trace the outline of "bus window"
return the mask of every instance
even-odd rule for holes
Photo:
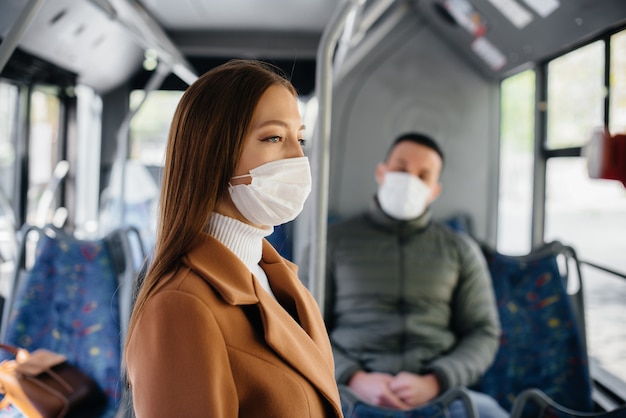
[[[626,134],[626,30],[616,34],[611,37],[611,47],[610,98],[609,129],[611,133],[622,133]]]
[[[594,128],[603,125],[605,89],[604,82],[604,53],[605,45],[603,41],[597,41],[586,46],[571,52],[550,62],[548,66],[547,147],[552,148],[578,147],[584,145],[589,139]]]
[[[14,134],[16,126],[18,95],[18,88],[11,84],[0,81],[0,294],[5,297],[8,293],[9,279],[13,263],[16,257],[17,248],[16,233],[17,226],[16,219],[13,209],[16,156],[16,135]]]
[[[40,210],[39,205],[43,192],[50,181],[56,164],[59,159],[59,145],[57,141],[60,118],[60,101],[58,95],[53,91],[40,87],[33,90],[31,97],[30,141],[29,146],[29,177],[27,211],[26,218],[28,223],[35,224],[48,221],[55,207],[46,208],[48,219],[36,219]]]
[[[544,241],[559,240],[574,247],[583,260],[583,280],[586,309],[587,339],[590,355],[597,360],[604,369],[617,376],[626,376],[626,358],[623,354],[623,348],[626,343],[626,330],[613,325],[626,315],[626,280],[584,263],[586,261],[622,274],[626,273],[626,260],[623,255],[626,242],[626,199],[626,191],[620,182],[611,180],[593,180],[589,178],[586,159],[579,157],[554,157],[547,160]],[[548,80],[549,121],[548,142],[553,147],[582,145],[589,139],[591,127],[604,126],[605,91],[604,82],[604,42],[595,42],[549,63]],[[608,119],[609,125],[614,129],[625,129],[625,106],[626,38],[622,32],[611,37],[609,62],[611,73]]]
[[[626,192],[620,182],[611,180],[590,180],[587,173],[586,158],[550,158],[547,165],[545,241],[550,241],[556,239],[573,246],[584,259],[619,272],[626,272],[626,260],[623,255],[626,247],[626,198]],[[626,359],[623,355],[623,348],[626,341],[626,329],[610,325],[622,320],[626,312],[624,301],[626,297],[626,280],[583,265],[583,275],[586,307],[587,339],[591,355],[600,361],[603,367],[618,376],[626,376]]]
[[[154,244],[156,221],[156,210],[158,202],[161,170],[164,162],[165,151],[170,124],[177,105],[183,93],[182,91],[160,91],[152,91],[131,121],[129,136],[129,158],[125,166],[124,201],[124,215],[123,224],[135,226],[139,230],[146,249],[150,251]],[[104,208],[100,222],[105,225],[113,225],[115,220],[119,221],[118,214],[120,210],[119,202],[121,169],[116,164],[111,175],[110,184],[104,198]],[[130,108],[134,109],[143,101],[144,91],[135,89],[130,96]]]
[[[502,81],[501,87],[501,119],[499,200],[497,250],[506,254],[524,254],[530,252],[531,242],[532,182],[533,164],[534,117],[535,85],[535,74],[533,70],[528,70]]]
[[[130,139],[130,158],[147,166],[162,167],[164,160],[164,156],[170,124],[177,105],[183,93],[182,91],[153,91],[148,97],[131,122]],[[130,102],[131,109],[136,107],[143,98],[144,92],[140,90],[131,91]]]
[[[18,88],[11,84],[0,81],[0,186],[1,192],[6,199],[11,203],[13,193],[16,152],[16,148],[14,131],[17,114],[18,92]],[[0,216],[4,216],[4,212],[0,212]]]

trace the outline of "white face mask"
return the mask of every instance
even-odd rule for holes
[[[307,157],[298,157],[278,160],[263,164],[251,170],[249,174],[233,177],[233,179],[247,177],[253,178],[251,184],[229,185],[229,190],[232,201],[241,214],[250,222],[257,225],[277,226],[292,220],[301,212],[305,201],[311,190],[311,176],[309,162]]]
[[[408,220],[416,218],[424,212],[431,190],[420,178],[404,172],[386,172],[384,178],[383,184],[378,189],[377,196],[382,209],[390,217],[400,220]]]

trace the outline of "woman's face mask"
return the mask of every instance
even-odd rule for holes
[[[408,173],[402,172],[385,172],[383,184],[378,189],[377,196],[382,209],[389,216],[395,219],[402,220],[408,220],[416,218],[422,214],[426,208],[431,191],[429,187],[419,178]]]
[[[311,176],[309,162],[307,157],[295,157],[268,162],[250,170],[249,174],[233,177],[235,179],[250,176],[252,180],[251,184],[229,185],[228,189],[232,200],[235,206],[246,219],[253,224],[267,226],[276,226],[293,220],[302,210],[305,201],[311,190]]]

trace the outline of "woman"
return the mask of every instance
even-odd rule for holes
[[[131,319],[125,354],[126,365],[136,416],[141,417],[340,417],[341,413],[330,346],[321,315],[314,300],[297,278],[295,266],[281,257],[264,238],[278,225],[296,217],[310,191],[310,168],[301,148],[303,128],[293,86],[269,66],[255,61],[235,60],[211,70],[190,86],[183,96],[174,116],[168,142],[162,188],[159,227],[154,259],[139,293]]]

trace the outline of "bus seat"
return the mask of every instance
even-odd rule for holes
[[[65,355],[69,362],[79,367],[96,381],[108,397],[109,402],[101,417],[111,417],[115,414],[122,392],[120,379],[121,355],[131,304],[133,268],[133,257],[129,252],[131,239],[140,239],[137,229],[129,228],[115,230],[102,239],[90,240],[80,240],[56,228],[26,226],[23,232],[18,265],[14,277],[13,288],[5,310],[2,322],[1,340],[9,344],[26,348],[30,351],[40,348],[45,348]],[[34,231],[39,232],[32,268],[26,268],[25,262],[29,239]]]
[[[584,332],[584,324],[566,290],[566,281],[572,278],[569,269],[562,271],[559,267],[559,258],[566,257],[565,267],[573,260],[578,265],[572,248],[555,241],[522,256],[508,256],[482,245],[492,278],[502,329],[499,348],[493,363],[479,383],[477,389],[494,397],[505,408],[510,410],[516,397],[525,389],[538,388],[560,404],[568,408],[588,412],[592,409],[591,384]],[[582,304],[582,282],[579,282],[577,301]]]
[[[511,414],[511,418],[523,418],[527,417],[540,418],[585,418],[589,417],[606,418],[626,418],[626,404],[610,411],[600,412],[583,412],[570,409],[563,406],[556,402],[539,389],[527,389],[517,396]]]
[[[273,233],[267,237],[267,239],[277,251],[281,256],[290,261],[293,261],[293,221],[274,227]]]
[[[453,401],[460,400],[465,410],[467,418],[477,418],[478,414],[475,406],[470,398],[467,390],[461,387],[455,387],[448,390],[427,404],[410,410],[399,410],[382,407],[369,404],[360,399],[350,388],[344,385],[339,385],[339,389],[341,400],[343,413],[345,418],[442,418],[450,416],[449,412],[450,406]]]
[[[101,206],[99,224],[103,228],[99,231],[105,235],[114,229],[129,225],[135,227],[140,231],[145,248],[148,252],[153,249],[155,242],[156,221],[159,193],[160,195],[159,184],[147,166],[136,160],[126,160],[124,166],[116,161],[113,166],[109,182],[109,186],[104,189],[101,195]],[[123,191],[124,195],[122,199],[122,177],[125,177]]]
[[[441,224],[442,223],[450,228],[455,231],[465,233],[472,237],[474,236],[472,221],[470,215],[466,213],[459,212],[459,213],[449,216],[441,220]]]

